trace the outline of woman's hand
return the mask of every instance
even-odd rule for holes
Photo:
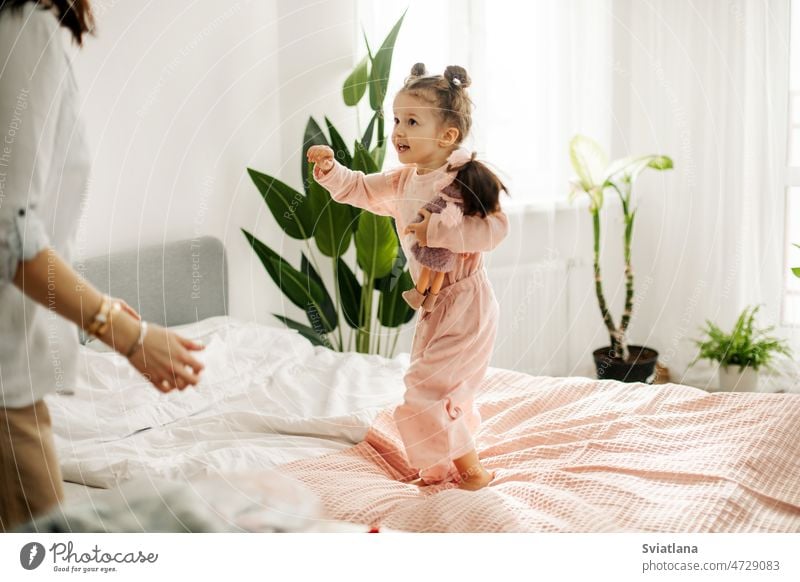
[[[406,226],[404,230],[404,234],[408,234],[412,233],[416,235],[419,246],[423,247],[427,247],[427,231],[430,219],[431,213],[423,207],[419,212],[424,218],[421,222],[412,223]]]
[[[163,392],[168,392],[176,388],[182,390],[190,385],[196,385],[199,380],[199,374],[204,366],[190,352],[204,349],[203,345],[182,337],[158,325],[150,323],[142,346],[137,347],[129,359],[130,363],[147,379],[158,389]]]
[[[130,315],[135,319],[140,321],[141,317],[139,313],[135,310],[122,299],[117,298],[111,300],[114,301],[119,302],[122,310]]]
[[[308,163],[313,163],[318,166],[323,174],[327,174],[334,166],[334,152],[330,147],[323,145],[314,145],[308,149],[307,154]]]

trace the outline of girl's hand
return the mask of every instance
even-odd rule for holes
[[[423,207],[419,212],[424,218],[421,222],[408,224],[404,230],[404,234],[412,233],[416,235],[419,246],[423,247],[427,247],[427,231],[430,219],[431,213]]]
[[[196,385],[199,380],[199,374],[203,368],[203,364],[193,357],[190,352],[204,349],[203,345],[182,337],[156,324],[149,324],[143,345],[135,350],[128,361],[159,390],[166,393],[176,388],[182,390],[190,385]]]
[[[334,166],[334,152],[330,147],[323,145],[316,145],[309,148],[307,152],[307,158],[309,163],[313,163],[318,166],[323,174],[327,174]]]

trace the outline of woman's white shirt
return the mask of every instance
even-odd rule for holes
[[[37,8],[33,2],[25,4],[21,10],[2,10],[0,17],[0,406],[10,408],[29,406],[51,391],[68,391],[73,388],[78,348],[77,328],[46,305],[42,306],[27,298],[12,282],[20,261],[31,259],[48,246],[54,248],[66,261],[70,261],[90,174],[90,154],[80,116],[80,100],[68,53],[68,31],[59,25],[53,12]]]

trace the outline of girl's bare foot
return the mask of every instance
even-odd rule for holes
[[[459,484],[460,489],[475,491],[487,486],[492,481],[495,476],[494,472],[489,472],[481,467],[481,471],[477,472],[473,475],[467,474],[461,478],[463,479]]]

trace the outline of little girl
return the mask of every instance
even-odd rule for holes
[[[394,128],[391,139],[403,166],[386,172],[367,175],[349,170],[334,160],[333,150],[326,146],[312,146],[306,154],[310,163],[314,163],[314,178],[329,191],[335,200],[395,219],[412,277],[418,287],[423,268],[412,253],[413,246],[443,248],[456,254],[455,266],[446,273],[432,311],[421,310],[416,326],[409,369],[405,375],[406,392],[403,403],[393,412],[411,466],[419,470],[418,484],[423,485],[453,481],[462,489],[476,490],[488,485],[494,476],[480,463],[473,438],[481,420],[473,399],[488,367],[496,334],[499,306],[483,265],[482,253],[496,247],[507,234],[508,221],[499,204],[499,193],[506,188],[490,170],[459,146],[470,130],[472,105],[466,91],[471,81],[463,67],[448,66],[443,75],[427,75],[424,65],[417,63],[394,100]],[[459,220],[423,209],[450,186],[456,186],[461,193]]]

